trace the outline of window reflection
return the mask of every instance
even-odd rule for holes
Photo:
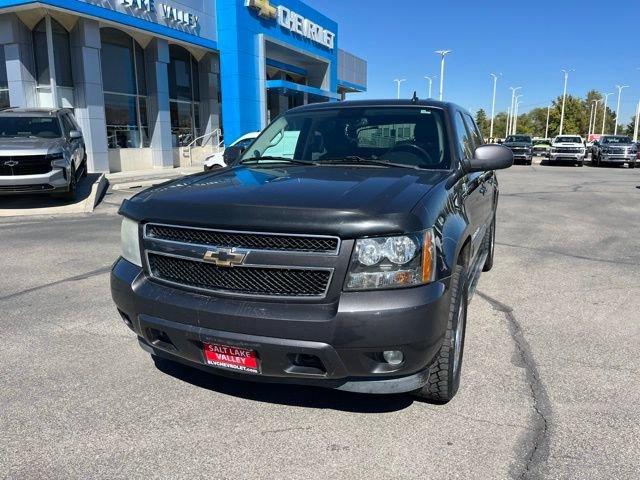
[[[170,110],[171,121],[172,141],[174,147],[184,146],[188,145],[201,135],[200,130],[199,102],[200,98],[198,62],[189,51],[178,45],[170,45],[169,84]]]
[[[101,33],[102,48],[101,55],[106,123],[107,125],[108,148],[136,148],[149,146],[147,112],[146,81],[144,57],[144,51],[134,39],[122,31],[112,28],[102,28]]]

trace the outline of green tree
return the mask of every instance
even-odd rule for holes
[[[628,136],[633,138],[635,127],[635,116],[636,115],[632,116],[629,123],[625,126],[620,126],[619,129],[619,133],[622,133]]]
[[[490,126],[487,117],[486,112],[482,108],[477,111],[475,119],[477,125],[481,132],[484,137],[488,138],[489,134]]]
[[[563,129],[564,134],[578,134],[586,138],[589,131],[590,122],[593,126],[593,132],[597,134],[602,133],[602,121],[604,112],[603,105],[603,93],[591,89],[584,98],[572,95],[567,95],[565,105],[565,111]],[[534,136],[545,136],[547,116],[547,107],[540,107],[518,116],[517,133],[525,133]],[[551,102],[549,121],[549,130],[548,134],[551,138],[559,134],[559,130],[562,107],[562,97],[560,96]],[[615,126],[615,114],[608,105],[606,110],[605,133],[613,133]],[[496,128],[496,136],[503,136],[506,126],[506,113],[500,113],[504,121],[501,129]],[[599,100],[595,111],[595,122],[592,117],[592,107],[594,100]]]

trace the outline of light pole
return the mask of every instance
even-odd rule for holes
[[[439,55],[440,55],[441,59],[440,72],[440,81],[439,96],[439,100],[442,101],[444,92],[444,71],[445,57],[453,51],[451,50],[439,50],[434,52]]]
[[[547,108],[547,113],[546,126],[544,139],[548,138],[549,124],[550,116],[550,112],[551,106],[550,104]]]
[[[491,73],[490,76],[493,77],[493,88],[492,107],[491,112],[490,133],[489,138],[491,139],[493,138],[494,122],[495,109],[496,95],[496,91],[498,75]]]
[[[394,79],[394,83],[395,81],[397,85],[397,99],[400,99],[400,87],[401,83],[406,81],[406,79]]]
[[[519,110],[519,107],[522,102],[518,101],[523,95],[521,94],[516,96],[515,100],[516,100],[515,106],[515,110],[513,126],[513,130],[512,134],[517,134],[517,126]]]
[[[566,99],[567,87],[569,72],[575,70],[564,70],[563,68],[562,72],[564,73],[564,84],[562,104],[561,113],[561,117],[559,131],[559,135],[562,135],[563,131],[564,119],[565,105]]]
[[[639,101],[637,106],[636,113],[634,129],[634,142],[638,142],[638,133],[640,117],[640,101]]]
[[[436,76],[432,76],[434,77],[428,76],[423,77],[428,80],[429,84],[428,91],[428,97],[429,99],[432,98],[432,87],[433,79],[438,77]]]
[[[615,94],[613,93],[606,93],[605,96],[604,104],[603,117],[602,130],[601,134],[604,135],[605,133],[605,126],[607,110],[608,96]]]
[[[591,122],[590,122],[587,140],[588,141],[590,140],[591,134],[595,133],[596,120],[597,116],[597,108],[598,104],[601,100],[597,99],[592,101],[592,113],[593,117]]]
[[[511,113],[511,107],[508,107],[507,112],[507,121],[506,125],[505,138],[508,137],[509,133],[509,125],[510,127],[509,121]]]
[[[523,87],[509,87],[509,88],[512,92],[511,105],[509,111],[511,112],[509,116],[508,117],[507,122],[509,126],[507,131],[511,131],[511,127],[513,122],[513,116],[515,105],[515,95],[518,90],[522,88]]]
[[[630,87],[627,85],[615,85],[618,90],[617,106],[616,113],[616,118],[614,131],[614,135],[617,135],[620,109],[621,97],[622,89]]]

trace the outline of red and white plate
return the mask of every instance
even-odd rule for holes
[[[205,363],[212,366],[234,370],[255,373],[259,373],[259,361],[255,350],[220,344],[212,343],[204,343],[203,348]]]

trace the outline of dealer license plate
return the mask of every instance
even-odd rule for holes
[[[212,366],[234,370],[243,371],[253,373],[259,373],[259,362],[256,351],[254,350],[219,344],[204,343],[203,348],[205,363]]]

